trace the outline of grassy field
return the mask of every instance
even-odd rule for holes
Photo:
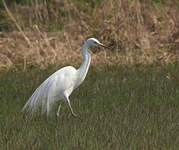
[[[132,67],[118,66],[102,66],[98,68],[92,66],[85,81],[71,96],[72,107],[76,113],[80,114],[82,121],[72,117],[66,103],[62,101],[62,108],[60,116],[57,121],[55,117],[56,105],[51,113],[50,118],[46,119],[46,116],[40,116],[38,112],[32,119],[27,113],[21,113],[21,109],[34,90],[44,79],[57,69],[51,66],[44,70],[34,69],[24,72],[15,72],[9,71],[5,73],[0,73],[0,148],[3,150],[44,150],[67,149],[101,149],[142,150],[177,150],[179,146],[179,75],[179,64],[174,64],[159,66],[136,66]]]

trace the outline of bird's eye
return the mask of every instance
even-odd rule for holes
[[[97,44],[96,40],[95,42],[94,40],[94,44]]]

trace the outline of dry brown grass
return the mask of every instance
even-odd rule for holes
[[[80,52],[81,46],[86,39],[94,36],[107,45],[112,45],[112,50],[107,50],[107,51],[95,49],[91,51],[93,58],[92,63],[106,63],[111,64],[118,63],[127,65],[140,64],[172,63],[179,60],[179,11],[174,1],[168,1],[165,3],[160,3],[154,4],[149,2],[141,3],[137,0],[132,1],[118,0],[113,0],[109,1],[104,1],[103,5],[94,6],[93,11],[88,10],[89,6],[84,6],[85,11],[79,9],[75,3],[70,3],[66,1],[62,3],[51,4],[48,6],[44,1],[38,5],[34,3],[25,8],[21,6],[16,5],[16,9],[13,13],[18,23],[23,29],[32,46],[28,46],[21,33],[15,31],[11,33],[0,33],[0,69],[15,68],[22,68],[26,69],[27,66],[31,66],[38,65],[43,67],[49,64],[77,64],[81,63],[82,59]],[[51,22],[58,24],[63,23],[63,29],[59,31],[55,31],[47,32],[47,28],[49,27]],[[57,6],[64,9],[67,15],[63,16],[59,16],[56,9]]]

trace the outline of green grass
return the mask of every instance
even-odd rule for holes
[[[38,113],[32,119],[27,113],[21,113],[21,109],[35,88],[47,77],[57,69],[52,66],[44,70],[34,69],[24,72],[14,72],[10,71],[5,73],[0,73],[0,148],[3,150],[47,150],[64,149],[93,150],[100,149],[132,150],[177,150],[179,146],[179,68],[179,64],[171,64],[160,66],[138,66],[134,67],[118,66],[102,66],[100,70],[93,66],[91,68],[84,83],[79,88],[75,90],[71,96],[72,107],[76,113],[80,114],[82,121],[72,117],[67,104],[61,101],[62,107],[59,119],[55,120],[55,113],[57,105],[54,108],[48,121],[45,115],[41,117]]]

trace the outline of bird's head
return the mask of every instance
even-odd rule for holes
[[[97,39],[93,38],[89,38],[86,42],[88,45],[89,46],[94,46],[101,47],[108,48],[108,46],[106,46],[99,42]]]

